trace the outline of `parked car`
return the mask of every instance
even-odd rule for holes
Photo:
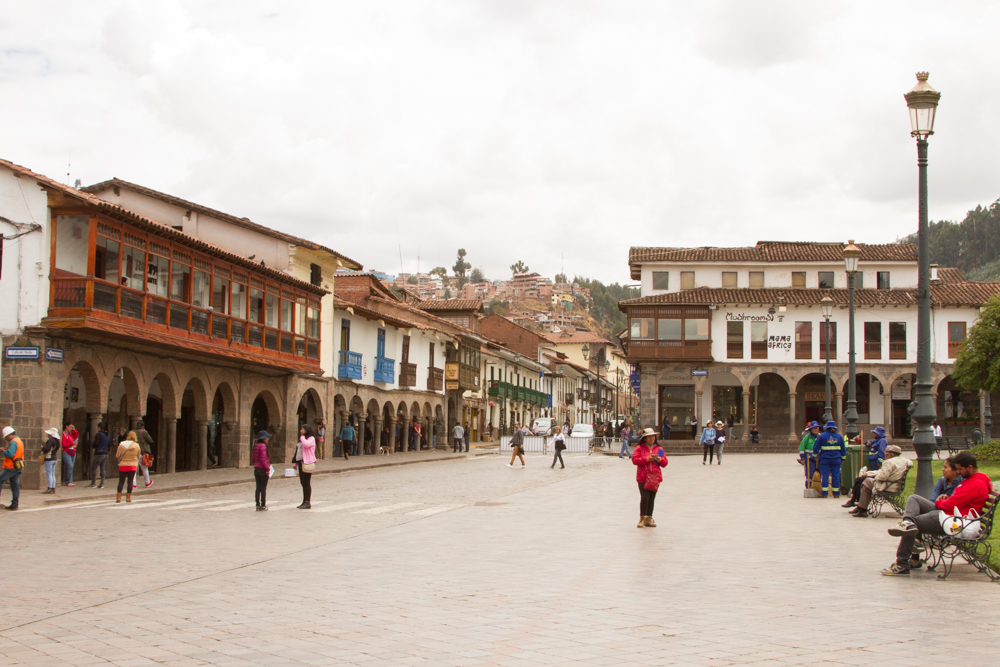
[[[571,430],[570,437],[578,437],[593,438],[595,434],[593,425],[591,424],[578,423],[573,425]]]
[[[549,436],[554,434],[553,428],[556,426],[554,418],[536,418],[533,423],[532,429],[532,433],[537,436]]]

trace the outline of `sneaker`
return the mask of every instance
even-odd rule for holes
[[[888,534],[895,537],[899,537],[914,534],[919,532],[915,524],[911,520],[904,519],[895,527],[888,529]]]
[[[891,576],[906,575],[910,574],[910,568],[904,565],[900,565],[898,562],[880,571],[883,576]]]
[[[911,559],[909,562],[909,568],[912,570],[921,569],[924,563],[918,559],[916,560]]]
[[[151,480],[145,484],[146,488],[150,487],[153,483],[153,480]]]
[[[66,484],[66,486],[71,487],[71,486],[75,486],[75,484],[71,482],[70,482]]]
[[[261,506],[259,509],[259,511],[268,511],[268,507],[266,506]]]
[[[97,488],[100,489],[106,488],[105,487],[105,486],[102,482]],[[54,493],[54,490],[53,491]]]
[[[261,507],[259,505],[255,507],[255,511],[261,511]]]
[[[509,463],[505,465],[507,466],[505,467],[513,467],[513,464]]]

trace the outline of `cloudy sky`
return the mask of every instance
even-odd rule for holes
[[[519,259],[545,275],[565,272],[626,283],[629,245],[747,245],[760,239],[893,241],[916,227],[916,156],[902,94],[915,85],[914,71],[926,69],[943,97],[931,150],[931,219],[961,219],[967,209],[1000,198],[1000,93],[995,28],[1000,22],[1000,4],[988,2],[848,2],[507,0],[293,1],[38,1],[6,4],[0,18],[1,156],[53,177],[91,183],[116,176],[330,245],[372,268],[395,272],[451,264],[458,246],[491,278],[510,276],[508,266]]]

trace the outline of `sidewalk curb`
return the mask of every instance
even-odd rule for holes
[[[316,476],[347,473],[362,470],[368,470],[426,463],[466,459],[471,457],[463,455],[447,455],[439,458],[404,461],[387,461],[383,463],[374,463],[339,469],[318,471],[312,474]],[[254,484],[254,478],[227,480],[215,482],[188,484],[169,488],[151,489],[142,489],[142,496],[158,495],[180,491],[221,487],[242,484]],[[116,492],[97,494],[83,498],[48,499],[43,502],[41,506],[47,506],[96,500],[115,499]],[[469,452],[475,457],[489,455],[493,452]],[[271,483],[277,479],[295,479],[276,476],[272,478]]]

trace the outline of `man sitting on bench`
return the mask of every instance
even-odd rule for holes
[[[902,456],[902,449],[896,445],[890,445],[885,450],[886,458],[878,470],[863,471],[864,478],[861,484],[857,506],[850,513],[856,517],[867,517],[869,505],[875,490],[882,492],[897,493],[907,470],[913,466],[913,462]]]
[[[908,575],[911,569],[921,567],[918,555],[913,553],[914,543],[919,534],[938,535],[945,535],[940,519],[940,511],[951,515],[955,507],[965,518],[973,510],[979,514],[987,501],[992,488],[992,482],[988,476],[978,471],[976,457],[968,451],[962,451],[954,457],[955,469],[966,479],[955,490],[950,497],[939,497],[935,503],[915,494],[908,498],[903,518],[897,527],[888,529],[889,534],[900,537],[895,563],[880,572],[887,576]]]

